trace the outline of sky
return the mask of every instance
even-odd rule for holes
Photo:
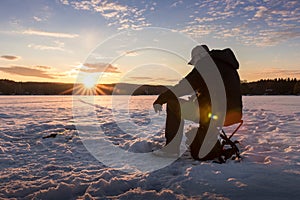
[[[295,78],[300,79],[300,1],[296,0],[287,1],[275,0],[228,0],[220,1],[210,0],[196,1],[188,0],[184,1],[172,0],[159,1],[155,0],[144,1],[138,0],[125,1],[91,0],[82,1],[70,0],[0,0],[0,79],[8,79],[16,81],[59,82],[73,83],[78,81],[83,83],[87,79],[102,83],[110,83],[119,81],[158,84],[174,84],[191,70],[191,66],[187,65],[191,49],[193,44],[205,44],[211,49],[219,49],[232,48],[240,64],[239,74],[242,80],[252,81],[270,78]],[[142,30],[156,30],[161,29],[168,33],[168,38],[154,31],[150,32],[155,38],[147,39],[147,44],[143,46],[140,41],[147,37],[148,32]],[[129,40],[126,34],[129,31],[142,31],[143,34]],[[165,50],[146,48],[152,46],[151,42],[164,43]],[[182,51],[179,56],[172,53],[176,48]],[[187,45],[183,44],[185,40],[194,41]],[[110,53],[113,48],[120,54]]]

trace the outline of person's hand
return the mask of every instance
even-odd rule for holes
[[[158,104],[154,104],[153,106],[154,110],[156,113],[162,111],[162,105]]]

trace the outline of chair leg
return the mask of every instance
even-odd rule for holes
[[[243,124],[243,120],[241,120],[239,125],[238,126],[232,133],[228,138],[224,130],[222,129],[220,129],[220,135],[221,139],[223,139],[225,143],[223,144],[221,145],[223,145],[227,144],[231,146],[234,151],[236,156],[240,159],[241,158],[240,155],[238,147],[236,146],[236,142],[233,142],[230,140],[232,137],[239,129],[242,125]]]
[[[231,138],[239,129],[242,125],[243,124],[243,120],[241,120],[239,125],[228,138],[228,139],[232,139]]]

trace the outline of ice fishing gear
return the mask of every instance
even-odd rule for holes
[[[205,157],[201,158],[198,157],[198,154],[204,140],[205,136],[200,134],[201,132],[201,128],[199,128],[197,133],[194,139],[194,141],[190,146],[191,155],[194,159],[202,161],[212,160],[217,163],[221,164],[227,162],[225,161],[229,159],[236,160],[241,160],[240,151],[238,147],[239,142],[237,141],[232,141],[231,139],[233,136],[239,129],[242,125],[244,120],[240,120],[239,124],[235,130],[233,131],[229,137],[226,134],[223,128],[220,128],[219,131],[218,139],[216,143],[212,149]]]
[[[220,154],[214,161],[218,163],[225,163],[227,159],[238,160],[236,159],[241,160],[240,151],[237,145],[239,142],[235,140],[236,141],[232,141],[231,139],[233,135],[237,132],[242,125],[243,124],[243,120],[241,120],[239,125],[237,127],[228,138],[224,130],[225,129],[220,129],[219,132],[218,141],[220,145],[220,150],[219,148]]]

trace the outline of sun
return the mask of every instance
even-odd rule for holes
[[[93,89],[95,87],[97,80],[95,78],[87,76],[87,78],[86,76],[83,80],[84,87],[87,89]]]
[[[113,92],[113,86],[108,86],[98,83],[98,76],[90,75],[84,75],[86,76],[81,76],[79,80],[72,88],[68,89],[61,93],[62,94],[66,94],[71,92],[75,95],[106,95],[111,93],[112,90]]]

